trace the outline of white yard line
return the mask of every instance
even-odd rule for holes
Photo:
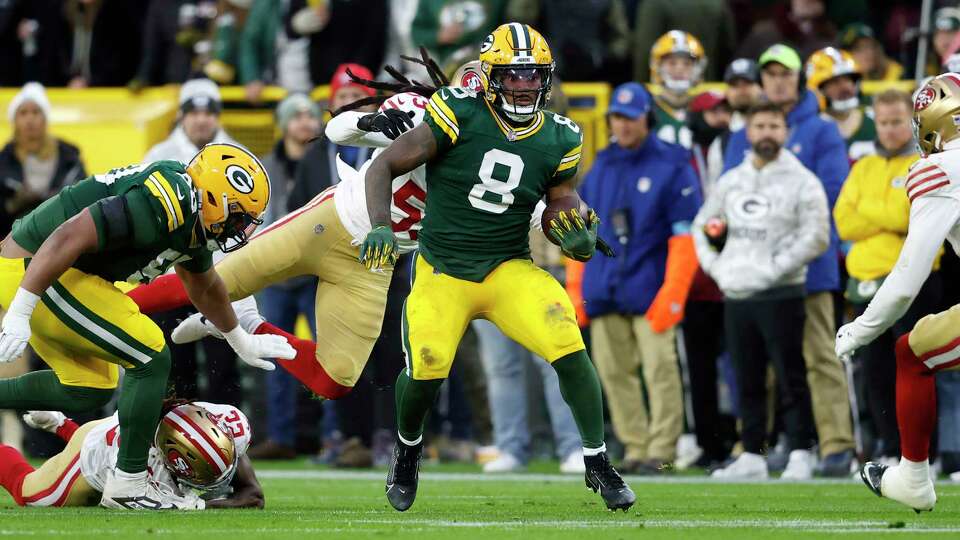
[[[628,475],[624,478],[631,483],[642,484],[696,484],[793,485],[863,485],[859,479],[822,479],[818,478],[806,481],[780,481],[775,479],[760,481],[719,480],[704,476],[634,476]],[[432,472],[428,469],[421,471],[420,477],[427,481],[501,482],[572,482],[583,483],[583,476],[576,474],[560,474],[518,473],[497,474]],[[257,470],[257,478],[280,480],[359,480],[384,481],[387,473],[383,471],[294,469],[289,470]],[[947,486],[952,483],[944,482]]]

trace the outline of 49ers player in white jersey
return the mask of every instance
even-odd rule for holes
[[[320,194],[310,202],[254,235],[247,245],[216,263],[217,273],[231,277],[225,280],[241,326],[250,332],[279,334],[287,338],[298,354],[294,359],[276,361],[320,397],[335,400],[350,391],[360,376],[380,332],[393,265],[375,273],[367,270],[358,260],[358,247],[370,229],[362,170],[354,170],[337,157],[337,164],[341,182]],[[334,143],[385,148],[393,141],[384,131],[395,137],[422,121],[427,97],[435,90],[422,87],[422,93],[402,92],[386,100],[376,115],[348,111],[337,114],[328,125],[325,133]],[[267,286],[300,275],[314,275],[320,278],[316,300],[317,342],[300,339],[262,319],[251,295]],[[393,180],[392,229],[400,241],[400,253],[416,250],[420,222],[425,213],[426,183],[422,167]],[[189,305],[179,280],[163,277],[129,292],[144,314]],[[220,337],[220,333],[197,313],[181,323],[172,333],[173,342],[184,343],[210,335]],[[451,86],[479,84],[479,66],[470,63],[460,68]],[[539,229],[543,202],[531,218],[531,227]],[[396,115],[385,112],[395,109],[408,113],[398,124]]]
[[[263,493],[246,453],[251,439],[251,428],[245,415],[234,406],[201,402],[174,402],[164,403],[165,410],[148,456],[148,478],[180,509],[264,507]],[[114,474],[119,448],[119,421],[117,415],[79,425],[57,411],[31,411],[23,416],[29,426],[54,433],[67,443],[63,451],[35,469],[12,447],[0,444],[0,485],[8,491],[18,505],[36,507],[97,506],[108,479]],[[154,509],[167,509],[175,506],[142,499],[127,502],[138,507],[155,503]]]
[[[896,265],[862,315],[839,330],[836,342],[836,354],[847,361],[855,350],[869,343],[884,332],[905,313],[930,273],[937,253],[946,238],[956,251],[960,252],[960,100],[960,76],[949,73],[934,78],[915,95],[914,126],[915,134],[922,157],[909,170],[906,187],[911,204],[908,234]],[[892,467],[868,461],[861,470],[861,477],[868,487],[879,496],[890,498],[919,511],[932,510],[937,501],[929,466],[929,442],[937,419],[935,373],[946,369],[960,369],[960,304],[946,311],[925,317],[916,323],[912,331],[897,340],[895,349],[897,365],[896,384],[896,410],[901,442],[901,462]]]

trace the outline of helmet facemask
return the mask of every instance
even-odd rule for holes
[[[699,61],[694,55],[684,52],[670,53],[662,59],[658,67],[658,74],[662,82],[663,88],[673,94],[681,96],[687,95],[689,92],[701,79],[704,67],[704,62]],[[688,78],[673,78],[664,65],[667,60],[675,56],[685,58],[690,60],[691,64],[690,69],[690,74]]]
[[[210,224],[203,224],[203,230],[210,249],[219,249],[225,253],[235,251],[246,245],[249,237],[257,227],[263,223],[263,219],[255,218],[248,213],[236,202],[229,202],[224,194],[221,203],[227,210],[225,220]],[[209,245],[210,241],[216,245]]]
[[[527,66],[523,65],[493,66],[489,76],[489,90],[494,96],[494,104],[515,121],[525,121],[530,119],[535,113],[544,108],[551,94],[553,65],[534,64]],[[516,85],[525,83],[536,87],[519,89]],[[514,86],[508,89],[507,85]]]

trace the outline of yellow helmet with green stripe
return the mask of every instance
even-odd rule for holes
[[[544,37],[529,25],[514,22],[501,25],[488,35],[482,44],[479,58],[485,78],[483,92],[485,98],[498,108],[511,115],[522,117],[531,115],[543,108],[550,95],[554,63],[550,49]]]
[[[267,172],[259,159],[245,148],[230,143],[211,143],[203,147],[187,166],[186,170],[199,194],[202,225],[207,238],[216,242],[222,251],[227,252],[237,249],[246,244],[248,234],[259,224],[270,198],[270,182]]]

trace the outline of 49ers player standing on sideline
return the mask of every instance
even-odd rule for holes
[[[250,244],[215,265],[228,286],[241,326],[251,332],[284,335],[297,351],[297,356],[291,360],[277,362],[320,397],[338,399],[350,391],[360,376],[379,333],[386,305],[386,297],[393,269],[392,264],[377,272],[370,272],[357,262],[358,246],[370,229],[363,183],[365,168],[359,172],[337,159],[341,182],[323,192],[309,203],[261,231],[250,240]],[[384,102],[377,113],[338,111],[326,129],[327,136],[336,143],[386,148],[394,138],[422,121],[427,99],[436,89],[401,80],[400,84],[372,83],[401,91]],[[320,280],[316,299],[317,343],[300,339],[265,321],[257,311],[252,295],[266,286],[300,275],[316,275]],[[425,174],[422,167],[394,179],[391,212],[392,229],[397,236],[401,253],[417,249],[417,235],[425,209],[426,187]],[[163,276],[154,283],[129,292],[145,314],[190,303],[179,283]],[[188,318],[173,331],[172,340],[182,344],[211,335],[220,338],[220,332],[198,313]],[[452,86],[478,84],[482,75],[473,61],[457,70]],[[531,226],[539,229],[543,203],[531,219]],[[360,105],[386,99],[371,96],[351,105]]]
[[[960,80],[960,76],[948,73],[934,78],[918,92],[915,98],[914,130],[922,158],[913,165],[908,174],[906,188],[911,204],[908,234],[896,265],[884,282],[863,314],[839,330],[836,340],[836,354],[847,361],[857,349],[869,343],[884,332],[907,311],[930,272],[944,239],[948,239],[956,251],[960,249]],[[895,351],[897,364],[896,409],[902,456],[899,465],[890,467],[868,461],[861,470],[861,478],[875,494],[895,500],[918,511],[934,509],[936,497],[929,467],[929,442],[937,419],[935,373],[942,370],[960,368],[960,304],[944,312],[926,317],[917,322],[912,331],[897,340]]]
[[[264,496],[246,452],[251,439],[251,429],[246,416],[235,406],[168,399],[164,404],[162,417],[149,452],[148,467],[149,479],[172,500],[177,502],[176,508],[191,510],[210,508],[264,508]],[[108,478],[115,472],[119,446],[119,420],[117,415],[79,425],[59,411],[30,411],[22,417],[31,427],[54,433],[66,443],[64,450],[34,469],[16,449],[0,443],[0,486],[7,490],[19,506],[41,507],[96,506]],[[155,509],[174,509],[156,500]]]

